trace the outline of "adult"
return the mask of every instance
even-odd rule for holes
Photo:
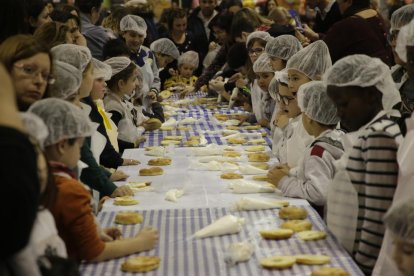
[[[393,65],[391,49],[387,42],[386,37],[387,32],[385,28],[385,23],[381,16],[374,10],[370,8],[370,0],[339,0],[338,2],[343,18],[331,27],[323,39],[328,46],[333,63],[344,57],[355,54],[364,54],[373,57],[379,58],[388,65]]]
[[[111,33],[100,26],[96,26],[95,24],[99,19],[102,0],[76,0],[75,4],[78,8],[80,12],[80,16],[82,28],[82,32],[85,37],[87,41],[87,45],[91,52],[93,57],[97,59],[102,59],[102,51],[103,47],[107,41],[113,38]]]
[[[52,21],[49,15],[49,10],[46,3],[44,1],[40,0],[30,0],[27,8],[28,13],[28,17],[30,28],[30,32],[33,33],[41,26],[46,23]]]
[[[306,3],[309,8],[315,10],[316,12],[315,22],[313,26],[313,30],[321,37],[330,29],[330,27],[342,18],[341,12],[340,11],[338,2],[334,0],[307,0]]]
[[[67,11],[59,10],[55,9],[50,15],[53,21],[58,22],[64,23],[65,24],[69,27],[69,31],[72,38],[73,44],[75,44],[81,46],[87,46],[87,43],[85,38],[82,34],[80,28],[80,18],[77,16]]]

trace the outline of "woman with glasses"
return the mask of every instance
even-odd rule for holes
[[[0,62],[3,63],[10,75],[14,86],[18,107],[20,111],[25,111],[35,102],[45,97],[45,94],[48,84],[53,82],[54,80],[51,74],[52,59],[48,48],[41,44],[30,35],[17,35],[9,38],[0,45]]]

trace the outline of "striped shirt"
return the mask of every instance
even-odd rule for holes
[[[363,129],[361,130],[350,154],[346,169],[358,195],[359,209],[356,236],[353,251],[353,256],[356,262],[365,273],[371,274],[373,268],[378,257],[382,242],[385,230],[382,220],[383,215],[391,205],[397,183],[398,174],[397,151],[399,143],[402,139],[399,126],[385,116],[381,116]]]

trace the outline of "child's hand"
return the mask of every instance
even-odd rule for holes
[[[171,67],[168,71],[171,76],[177,76],[178,74],[177,70],[175,70],[172,68]]]
[[[288,116],[285,114],[279,113],[276,118],[274,122],[274,125],[280,128],[282,128],[286,126],[288,124],[289,120]]]
[[[123,164],[121,165],[125,166],[138,165],[141,163],[137,160],[133,159],[123,159]]]
[[[136,146],[134,147],[139,147],[140,144],[146,141],[146,137],[142,136],[138,137],[134,144]],[[147,131],[145,121],[142,125]]]
[[[111,182],[112,180],[113,182],[127,179],[130,176],[126,174],[123,171],[119,170],[118,170],[113,173],[112,174],[110,178]]]
[[[269,127],[269,121],[266,119],[262,119],[258,121],[258,124],[262,126],[263,127]]]
[[[218,91],[218,92],[226,90],[224,88],[224,82],[220,80],[216,80],[218,79],[214,80],[211,80],[209,83],[209,87],[213,90]]]
[[[157,101],[157,95],[154,91],[150,91],[147,96],[149,98],[155,101],[156,99]]]
[[[99,200],[98,207],[98,211],[101,211],[105,201],[111,197],[105,196],[103,197]]]
[[[239,79],[243,79],[243,75],[240,73],[236,73],[230,77],[228,81],[229,82],[235,82]]]
[[[158,230],[154,228],[150,227],[145,227],[144,229],[139,232],[136,236],[136,238],[140,240],[140,244],[141,250],[139,251],[144,251],[149,250],[155,247],[155,246],[158,242],[159,238]]]
[[[280,181],[284,176],[288,176],[289,174],[289,167],[285,164],[277,166],[276,167],[270,170],[269,171],[267,177],[268,177],[268,181],[273,184],[277,187]]]
[[[101,233],[101,239],[106,242],[122,239],[122,233],[120,229],[116,227],[111,227],[109,228],[105,228]]]
[[[116,197],[129,196],[133,196],[134,194],[134,192],[129,187],[124,185],[125,186],[121,186],[116,189],[115,190],[111,195],[112,198]]]
[[[213,43],[212,41],[209,45],[209,51],[211,51],[217,48],[218,46],[218,44],[213,41]]]
[[[237,79],[235,83],[236,87],[240,88],[241,89],[245,87],[246,87],[247,83],[248,82],[244,79],[242,78],[238,78],[240,79]]]

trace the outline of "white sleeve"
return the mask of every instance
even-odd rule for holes
[[[279,183],[278,187],[282,192],[284,196],[300,198],[305,199],[317,205],[323,206],[326,202],[328,186],[332,180],[334,172],[333,163],[333,158],[329,153],[325,151],[322,159],[318,156],[309,156],[304,161],[304,178],[291,176],[282,178]]]

